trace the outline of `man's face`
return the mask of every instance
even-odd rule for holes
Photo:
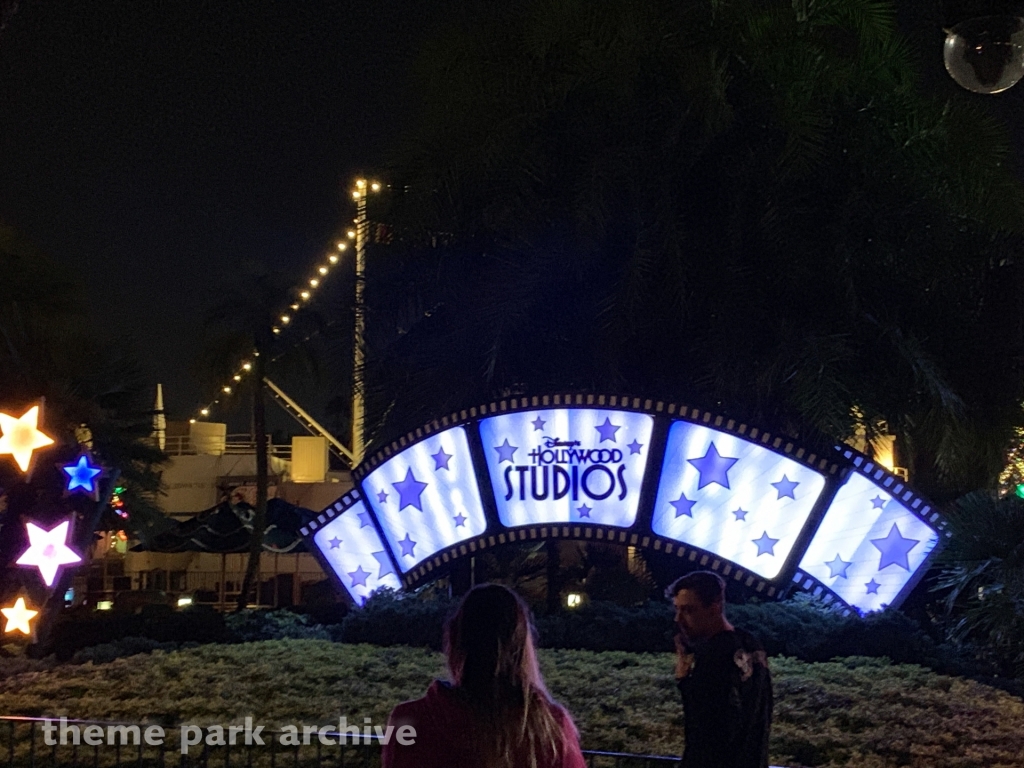
[[[722,602],[717,602],[707,606],[703,605],[698,595],[693,590],[683,589],[678,592],[674,598],[675,614],[675,622],[685,639],[692,641],[699,641],[711,637],[720,627],[722,616]]]

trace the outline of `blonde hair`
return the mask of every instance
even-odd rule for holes
[[[563,749],[562,727],[556,716],[560,708],[552,702],[541,677],[535,653],[532,624],[527,606],[513,591],[498,585],[489,584],[476,587],[467,594],[446,627],[445,646],[449,670],[456,689],[477,716],[480,726],[474,734],[465,734],[473,743],[474,752],[488,768],[536,768],[557,760]]]

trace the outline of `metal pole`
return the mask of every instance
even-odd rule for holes
[[[355,279],[354,338],[354,358],[352,408],[352,451],[354,463],[358,464],[362,460],[364,452],[364,434],[365,414],[364,389],[365,345],[364,341],[365,323],[365,254],[368,232],[368,223],[366,215],[366,200],[369,191],[365,181],[357,182],[356,251]]]

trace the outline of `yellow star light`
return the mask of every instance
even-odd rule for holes
[[[8,633],[19,631],[26,635],[31,635],[30,621],[40,612],[26,608],[24,597],[19,597],[12,607],[0,609],[0,611],[7,620],[4,632]]]
[[[24,413],[19,419],[0,412],[0,454],[11,454],[22,471],[27,473],[32,457],[33,450],[53,444],[53,440],[41,432],[37,428],[40,407],[37,404]]]

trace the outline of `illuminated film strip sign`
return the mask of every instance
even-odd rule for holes
[[[378,587],[409,588],[444,574],[453,560],[509,543],[560,538],[635,546],[672,555],[689,564],[711,569],[765,597],[779,597],[796,586],[860,614],[899,604],[922,576],[944,537],[942,518],[903,482],[844,445],[822,457],[794,441],[709,412],[648,399],[588,394],[512,398],[458,412],[425,425],[371,456],[353,472],[356,486],[302,531],[327,570],[359,605]]]
[[[310,549],[318,558],[327,573],[331,574],[355,603],[361,605],[373,592],[382,587],[398,590],[401,586],[393,561],[381,538],[367,507],[357,492],[349,492],[325,510],[302,531],[312,545]]]
[[[899,605],[926,572],[925,564],[941,542],[944,524],[940,516],[902,481],[854,451],[845,448],[844,455],[854,467],[834,496],[801,561],[793,580],[800,586],[828,599],[836,599],[862,613]]]

